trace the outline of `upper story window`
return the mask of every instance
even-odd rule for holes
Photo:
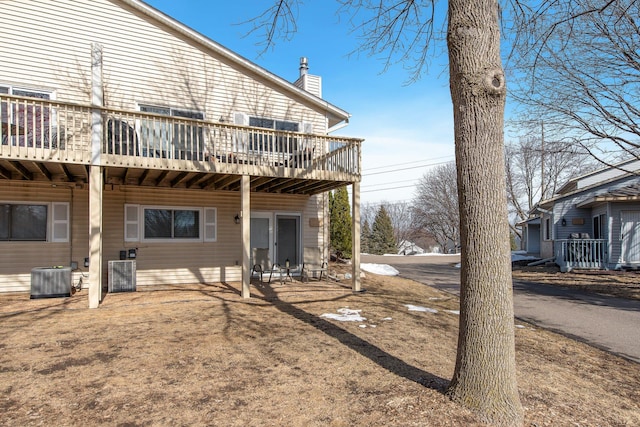
[[[293,153],[298,151],[298,138],[293,135],[285,135],[281,134],[275,135],[271,133],[263,133],[255,132],[250,134],[249,145],[249,150],[264,152],[280,152]],[[249,126],[269,129],[277,131],[298,132],[300,127],[299,123],[288,121],[249,116]]]
[[[249,116],[249,126],[266,128],[271,129],[284,131],[295,132],[299,132],[299,123],[295,122],[257,117]]]
[[[203,128],[187,121],[155,119],[150,117],[141,119],[140,128],[140,135],[142,150],[142,155],[151,157],[193,160],[203,160],[204,136]],[[140,105],[140,111],[177,118],[196,119],[204,120],[204,112],[150,105]]]
[[[10,139],[12,145],[29,147],[48,148],[57,146],[58,131],[55,118],[55,109],[48,105],[37,100],[51,100],[53,95],[51,92],[18,88],[10,86],[0,86],[0,94],[8,94],[30,98],[34,98],[34,101],[4,101],[0,103],[0,116],[2,124],[2,145],[8,145]]]

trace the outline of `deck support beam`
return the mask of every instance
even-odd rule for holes
[[[250,298],[250,281],[251,277],[250,254],[250,221],[251,217],[250,210],[250,184],[251,180],[249,175],[243,175],[241,179],[241,210],[240,214],[241,218],[242,248],[242,298]]]
[[[104,99],[102,75],[102,46],[97,43],[92,43],[91,50],[92,56],[91,60],[92,80],[92,105],[96,107],[92,110],[91,161],[89,168],[89,290],[88,294],[89,302],[89,308],[98,308],[99,304],[102,299],[102,264],[103,260],[102,245],[102,215],[104,180],[104,171],[101,165],[101,159],[103,128],[102,112],[98,107],[104,106]]]
[[[355,292],[361,292],[360,264],[360,182],[358,181],[352,184],[352,290]]]
[[[98,308],[100,302],[102,298],[102,262],[103,258],[102,249],[102,216],[103,194],[103,181],[102,168],[99,166],[90,166],[89,193],[89,291],[88,295],[89,301],[89,308]]]

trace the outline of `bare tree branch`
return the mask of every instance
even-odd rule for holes
[[[249,23],[253,26],[247,35],[259,32],[265,33],[259,38],[263,47],[259,55],[261,55],[274,46],[277,39],[290,40],[294,36],[297,31],[297,27],[296,22],[298,14],[299,5],[302,4],[302,0],[274,0],[272,6],[265,10],[259,15],[247,21],[240,23],[245,24]]]

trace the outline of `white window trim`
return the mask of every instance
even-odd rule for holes
[[[141,220],[140,213],[140,206],[136,204],[124,204],[124,242],[140,242],[140,224]],[[129,235],[129,225],[133,226],[132,230],[135,232],[135,235]],[[128,214],[131,210],[131,215]]]
[[[19,86],[8,84],[0,83],[0,87],[7,88],[9,92],[9,94],[13,94],[13,90],[17,90],[45,94],[49,96],[49,100],[56,100],[56,91],[54,90],[46,89],[34,88]]]
[[[141,241],[148,243],[178,243],[199,242],[203,242],[203,209],[198,207],[182,206],[165,206],[143,205],[140,210],[141,219],[139,228]],[[149,209],[170,210],[197,211],[199,212],[199,234],[198,238],[146,238],[144,233],[145,219],[145,210],[151,210]]]
[[[124,204],[123,224],[124,228],[124,242],[131,242],[160,243],[183,243],[206,242],[217,242],[217,208],[213,207],[173,206],[144,205],[134,204]],[[145,238],[144,232],[145,210],[152,209],[195,211],[199,212],[199,236],[196,238]],[[135,229],[135,233],[127,233]],[[213,215],[212,220],[208,220],[210,216]],[[130,230],[129,226],[133,226]]]
[[[50,206],[50,218],[48,218],[50,234],[50,241],[57,243],[65,243],[70,241],[70,204],[66,202],[52,202]],[[60,237],[56,235],[56,225],[61,225],[64,229],[64,236]],[[64,219],[56,219],[56,212],[59,212],[59,209],[64,209]]]
[[[27,243],[70,243],[70,237],[71,216],[70,207],[70,203],[66,202],[52,202],[30,201],[11,201],[1,200],[0,204],[19,205],[42,205],[47,207],[47,217],[46,221],[47,225],[46,236],[46,240],[4,240],[0,241],[0,244],[14,244],[18,243],[22,244]],[[54,228],[55,224],[59,224],[66,225],[65,230],[65,238],[60,238],[54,234]],[[61,220],[54,220],[54,211],[56,207],[65,209],[65,219]]]
[[[207,208],[203,208],[203,212],[201,220],[203,226],[201,227],[203,236],[203,240],[206,242],[217,242],[217,208],[205,207]],[[207,221],[209,214],[213,214],[213,221]],[[208,227],[212,227],[212,233],[208,233]]]
[[[543,217],[543,240],[546,241],[552,241],[553,239],[553,224],[552,217],[550,216],[545,216],[547,217]]]

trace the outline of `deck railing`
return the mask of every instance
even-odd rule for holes
[[[250,165],[256,167],[267,166],[273,172],[279,168],[342,173],[355,176],[360,176],[361,139],[275,130],[257,127],[241,126],[183,117],[167,116],[153,113],[102,108],[96,109],[90,106],[0,94],[0,113],[2,124],[0,131],[0,157],[6,158],[85,163],[91,162],[92,142],[92,130],[101,123],[99,119],[92,123],[92,112],[99,112],[102,126],[102,165],[121,164],[138,167],[163,164],[167,167],[211,170],[213,164],[226,165]],[[152,163],[150,159],[163,159]]]
[[[555,248],[556,262],[564,271],[568,271],[572,269],[602,269],[606,267],[607,257],[607,248],[606,239],[560,239],[555,241]]]

